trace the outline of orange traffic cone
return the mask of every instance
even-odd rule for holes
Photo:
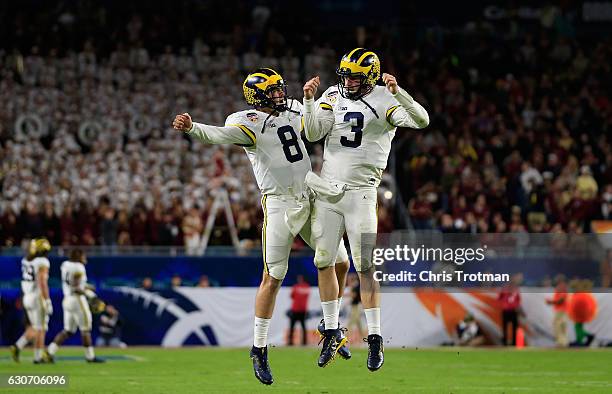
[[[524,348],[525,346],[525,336],[524,331],[522,327],[518,327],[517,329],[516,336],[516,347],[517,349]]]

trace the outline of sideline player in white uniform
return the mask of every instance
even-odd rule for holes
[[[10,349],[14,360],[19,363],[19,353],[32,339],[34,342],[34,364],[44,363],[43,352],[46,332],[48,328],[49,317],[53,312],[52,303],[50,297],[48,283],[48,279],[50,264],[47,256],[52,247],[46,238],[37,238],[30,241],[27,255],[21,260],[22,276],[21,287],[23,294],[23,306],[26,311],[30,327],[27,327],[24,333]]]
[[[305,186],[305,177],[311,170],[311,163],[300,133],[303,128],[300,103],[295,100],[288,100],[286,96],[286,86],[280,74],[270,68],[261,68],[248,75],[243,84],[244,98],[254,109],[242,111],[229,115],[223,128],[194,122],[187,113],[175,116],[173,127],[209,144],[236,144],[243,147],[251,162],[262,197],[264,220],[262,232],[262,247],[264,267],[263,279],[257,293],[255,304],[254,343],[250,353],[256,378],[265,384],[273,384],[273,379],[268,360],[267,343],[268,329],[274,308],[276,296],[288,269],[288,260],[293,239],[298,233],[312,248],[310,218],[310,203]],[[349,263],[347,253],[342,241],[338,239],[333,260],[338,262],[334,276],[337,300],[343,294],[337,289],[344,288]],[[292,212],[299,212],[292,221],[286,217]]]
[[[54,358],[59,348],[64,342],[68,338],[76,333],[77,327],[81,334],[82,344],[85,349],[85,358],[88,363],[103,363],[104,360],[97,358],[95,354],[91,336],[92,326],[92,314],[89,304],[89,300],[97,300],[97,296],[87,284],[87,278],[85,266],[87,261],[84,252],[79,249],[75,249],[70,253],[69,260],[64,261],[61,265],[62,288],[64,297],[62,303],[64,323],[64,328],[54,339],[47,349],[45,357],[49,362],[54,362]]]
[[[324,158],[321,177],[337,192],[333,201],[317,195],[312,215],[312,230],[316,245],[315,263],[319,270],[319,285],[325,325],[325,338],[318,366],[324,366],[333,359],[339,344],[339,334],[337,329],[338,309],[335,295],[338,290],[332,267],[335,262],[328,256],[335,256],[337,242],[347,230],[354,264],[360,279],[360,292],[368,326],[368,351],[367,367],[372,371],[378,370],[384,362],[382,337],[380,327],[380,304],[379,285],[373,277],[372,251],[377,230],[377,189],[387,162],[392,140],[398,126],[419,129],[428,126],[429,118],[425,109],[397,84],[395,77],[384,73],[382,78],[387,87],[375,85],[380,77],[380,61],[375,53],[362,48],[357,48],[343,56],[337,71],[340,83],[327,89],[315,105],[314,96],[320,82],[318,76],[304,84],[304,117],[306,138],[310,141],[317,141],[325,137]],[[361,234],[372,234],[365,237]]]

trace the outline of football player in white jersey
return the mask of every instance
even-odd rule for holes
[[[243,84],[244,98],[253,108],[228,115],[224,128],[193,122],[187,113],[175,116],[173,127],[208,144],[236,144],[243,147],[251,162],[262,197],[264,220],[262,232],[262,247],[264,267],[263,279],[257,293],[255,304],[254,343],[250,355],[253,361],[255,375],[263,384],[273,384],[273,379],[268,360],[267,343],[268,330],[275,303],[275,299],[288,268],[288,260],[293,239],[298,233],[312,248],[310,218],[310,203],[305,184],[306,174],[311,171],[310,159],[300,135],[303,128],[300,102],[287,98],[285,82],[277,72],[268,68],[261,68],[248,75]],[[336,301],[343,294],[337,289],[344,288],[349,258],[342,241],[338,239],[333,260],[338,262],[335,275]],[[348,349],[343,348],[349,356]]]
[[[333,201],[328,198],[317,196],[312,213],[312,232],[316,244],[315,263],[319,269],[319,285],[326,330],[319,365],[324,366],[334,357],[339,343],[339,334],[337,329],[338,309],[335,295],[338,290],[333,268],[334,261],[329,256],[335,256],[338,241],[346,231],[349,239],[354,265],[360,277],[360,292],[368,326],[368,351],[367,368],[372,371],[378,370],[384,362],[383,347],[380,325],[380,304],[379,285],[373,277],[372,251],[377,230],[377,189],[384,171],[397,126],[418,129],[428,126],[429,118],[426,110],[405,91],[398,86],[395,77],[383,73],[382,78],[386,86],[377,86],[381,71],[380,62],[375,53],[359,47],[343,56],[336,71],[339,78],[339,83],[327,89],[315,104],[314,97],[320,82],[318,76],[304,84],[304,117],[306,138],[310,141],[324,140],[324,159],[321,176],[331,188],[336,190]]]
[[[82,344],[85,349],[85,358],[88,363],[101,363],[105,361],[96,357],[95,354],[91,336],[92,324],[92,314],[89,304],[89,300],[97,299],[96,295],[87,284],[87,278],[85,266],[87,260],[84,252],[78,248],[71,251],[68,261],[64,261],[61,265],[62,288],[64,297],[62,303],[64,323],[64,329],[56,335],[54,339],[47,349],[45,357],[49,362],[54,362],[54,358],[59,348],[64,342],[68,338],[76,333],[77,327],[81,334]]]
[[[14,360],[19,363],[19,353],[32,339],[34,343],[34,364],[44,363],[43,352],[46,332],[48,328],[49,317],[53,312],[53,308],[49,293],[48,280],[50,264],[47,256],[52,247],[46,238],[37,238],[30,241],[27,255],[21,260],[22,276],[21,286],[23,294],[23,306],[26,311],[30,326],[11,348],[11,352]],[[34,333],[29,333],[31,329]]]

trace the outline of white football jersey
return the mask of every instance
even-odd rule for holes
[[[333,116],[333,125],[326,135],[324,150],[324,159],[321,176],[325,179],[354,187],[373,186],[377,187],[380,183],[383,171],[386,167],[397,126],[419,128],[425,127],[418,117],[413,118],[385,86],[375,86],[374,90],[358,101],[342,97],[336,85],[326,90],[316,104],[316,110],[320,117]],[[418,103],[413,102],[414,108],[417,112],[426,112]]]
[[[31,260],[27,260],[26,258],[21,259],[22,276],[21,287],[24,294],[28,294],[40,292],[37,281],[38,271],[42,267],[50,268],[50,264],[49,260],[45,257],[37,257]]]
[[[61,268],[62,287],[64,296],[68,296],[74,294],[73,290],[79,289],[84,291],[87,280],[86,272],[84,264],[78,262],[74,262],[67,260],[61,264],[60,270]],[[77,276],[80,275],[80,280],[77,286]]]
[[[311,164],[309,156],[301,137],[303,126],[301,102],[289,99],[290,110],[275,116],[253,109],[241,111],[229,115],[225,123],[225,127],[218,127],[195,123],[192,130],[188,134],[192,135],[207,143],[233,143],[243,147],[251,162],[258,186],[262,194],[293,195],[300,195],[304,189],[304,182],[306,174],[311,170]]]

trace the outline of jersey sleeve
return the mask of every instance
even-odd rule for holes
[[[35,260],[34,265],[35,271],[38,272],[42,267],[49,269],[50,267],[50,263],[48,259],[44,257],[39,257]]]
[[[256,145],[256,140],[255,133],[251,130],[233,114],[228,117],[226,121],[225,126],[221,127],[217,126],[213,126],[195,122],[192,123],[192,128],[186,133],[208,144],[226,144],[231,143],[247,147]]]
[[[390,107],[386,111],[386,118],[388,123],[395,127],[407,127],[415,129],[421,129],[426,127],[429,123],[429,117],[427,111],[403,89],[399,87],[398,94],[393,95],[394,99]]]
[[[311,142],[320,140],[328,134],[332,130],[334,122],[333,106],[329,101],[330,88],[328,88],[320,98],[316,101],[313,99],[304,99],[303,103],[304,113],[303,111],[304,127],[305,137]]]

